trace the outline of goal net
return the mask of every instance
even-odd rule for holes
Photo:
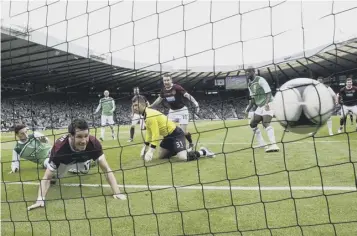
[[[3,1],[1,5],[2,54],[1,65],[2,76],[1,139],[1,235],[100,235],[357,235],[357,148],[356,117],[347,121],[344,131],[338,134],[339,116],[332,116],[334,136],[329,135],[325,126],[315,136],[286,133],[278,123],[272,122],[280,152],[268,153],[257,147],[244,112],[249,99],[244,69],[253,66],[269,83],[273,92],[288,80],[295,78],[316,78],[321,76],[337,93],[348,77],[356,78],[357,34],[357,3],[353,1],[311,2],[303,1],[81,1]],[[128,142],[131,130],[131,99],[136,86],[152,103],[159,95],[163,75],[171,75],[174,83],[182,85],[200,104],[200,112],[195,115],[190,111],[189,131],[197,150],[202,146],[216,152],[215,158],[202,158],[196,161],[180,162],[175,158],[158,160],[156,152],[152,161],[145,163],[140,156],[145,131],[135,124],[134,142]],[[93,163],[88,173],[73,171],[50,186],[46,198],[45,207],[27,211],[27,207],[35,203],[40,183],[45,171],[42,165],[21,157],[19,138],[14,132],[14,125],[25,124],[30,130],[28,134],[36,131],[46,135],[51,145],[59,138],[67,133],[67,128],[72,120],[80,117],[86,119],[90,126],[90,133],[98,139],[104,137],[101,146],[122,192],[127,195],[127,200],[113,199],[112,191],[101,168]],[[113,131],[107,124],[102,125],[100,112],[93,115],[106,89],[114,99],[115,106]],[[160,110],[167,115],[168,107],[162,106]],[[263,126],[259,125],[264,137],[266,133]],[[18,171],[14,171],[14,162],[18,163]],[[36,157],[38,149],[29,156]]]

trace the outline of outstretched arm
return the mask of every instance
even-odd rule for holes
[[[27,208],[30,210],[40,207],[44,207],[44,205],[45,197],[47,193],[50,186],[50,181],[52,178],[52,171],[50,168],[52,167],[48,167],[46,170],[44,175],[40,183],[39,189],[38,191],[38,195],[36,203]]]
[[[44,143],[48,143],[48,138],[43,134],[39,132],[35,131],[34,133],[34,137],[40,141],[40,142]]]
[[[117,181],[111,169],[108,164],[104,155],[103,153],[98,159],[98,163],[106,178],[108,182],[112,189],[113,193],[113,197],[117,199],[125,200],[126,198],[126,196],[120,193],[120,190],[118,186]]]
[[[198,114],[199,110],[199,105],[198,103],[193,96],[186,92],[184,95],[184,97],[185,97],[193,103],[196,108],[196,111]]]
[[[12,158],[11,169],[10,174],[19,171],[19,161],[20,157],[16,151],[14,149],[12,152]]]

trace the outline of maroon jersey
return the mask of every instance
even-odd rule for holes
[[[348,106],[352,106],[357,105],[357,88],[356,86],[352,86],[352,88],[348,89],[345,87],[342,88],[339,93],[341,100],[342,104]]]
[[[166,89],[164,86],[161,90],[160,97],[164,99],[169,105],[172,110],[177,110],[183,108],[185,105],[184,100],[184,96],[183,96],[186,92],[186,90],[182,87],[180,85],[174,84],[173,85],[170,89]]]
[[[95,137],[90,135],[88,143],[85,151],[77,152],[72,149],[69,143],[69,136],[65,135],[57,140],[56,141],[51,151],[49,163],[53,169],[57,169],[60,164],[68,165],[70,164],[81,163],[85,162],[89,160],[97,160],[103,153],[102,147],[99,141]]]

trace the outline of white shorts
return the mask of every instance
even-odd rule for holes
[[[168,114],[168,118],[174,122],[177,123],[181,124],[186,125],[189,123],[189,114],[188,110],[186,106],[183,107],[183,108],[176,110],[174,110],[170,109]]]
[[[113,116],[111,116],[101,115],[101,125],[103,126],[108,125],[106,124],[113,125],[114,123]]]
[[[132,121],[131,125],[133,126],[139,123],[140,123],[140,127],[141,129],[145,129],[145,126],[144,117],[139,115],[140,114],[134,114],[132,118]]]
[[[343,117],[347,116],[350,112],[356,115],[357,115],[357,105],[352,106],[348,106],[344,105],[341,108],[341,117]]]
[[[273,105],[272,103],[268,103],[270,109],[268,110],[270,111],[266,111],[265,108],[265,106],[261,107],[258,106],[255,112],[253,113],[260,116],[266,116],[266,115],[274,117],[272,116],[274,116]]]

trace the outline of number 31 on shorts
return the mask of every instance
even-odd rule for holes
[[[182,141],[176,141],[177,148],[183,148],[184,147]]]

